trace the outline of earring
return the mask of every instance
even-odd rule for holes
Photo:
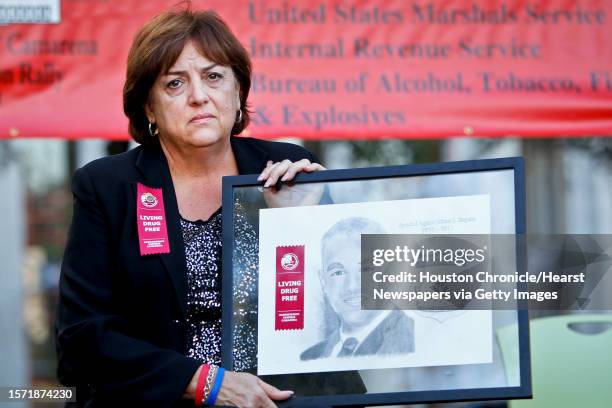
[[[153,137],[159,134],[159,130],[158,129],[156,125],[155,127],[155,131],[152,130],[152,127],[156,124],[149,122],[148,127],[149,133],[151,137]]]
[[[236,121],[236,123],[240,123],[242,120],[242,111],[240,108],[238,111],[238,117]]]

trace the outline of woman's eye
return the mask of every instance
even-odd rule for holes
[[[215,82],[221,80],[223,77],[223,75],[219,73],[215,72],[211,72],[207,74],[207,79],[210,81]]]
[[[182,81],[178,79],[173,79],[175,80],[172,80],[167,83],[167,87],[172,89],[177,88],[182,84]]]

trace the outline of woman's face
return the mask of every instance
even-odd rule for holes
[[[237,112],[240,108],[239,87],[231,68],[214,63],[200,54],[191,40],[185,46],[174,65],[166,72],[160,74],[151,90],[146,110],[148,120],[157,125],[162,142],[181,148],[210,146],[229,137],[236,119]]]

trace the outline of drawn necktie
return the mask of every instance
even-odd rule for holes
[[[338,357],[342,357],[351,356],[353,353],[358,343],[357,339],[353,337],[348,337],[344,342],[340,351],[338,355]]]

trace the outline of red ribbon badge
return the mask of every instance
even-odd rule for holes
[[[169,253],[170,251],[166,221],[165,209],[163,199],[162,189],[151,188],[138,183],[137,186],[137,220],[140,249],[141,255],[147,255],[165,253]]]
[[[276,297],[275,330],[290,330],[303,329],[304,323],[304,245],[297,246],[280,246],[276,248]]]

